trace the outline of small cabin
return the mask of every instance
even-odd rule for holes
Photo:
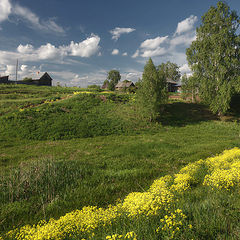
[[[168,92],[177,92],[178,90],[178,83],[170,79],[167,79],[167,84]]]
[[[8,78],[9,80],[9,76],[4,76],[0,77],[0,83],[7,84],[9,82]]]
[[[134,83],[131,81],[122,81],[124,82],[120,82],[115,86],[115,90],[116,90],[120,91],[125,90],[131,87],[135,87]]]

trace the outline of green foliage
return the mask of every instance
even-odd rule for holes
[[[187,77],[185,74],[182,78],[181,83],[182,83],[181,87],[182,93],[183,98],[185,99],[189,97],[190,97],[192,102],[196,102],[196,98],[198,94],[199,88],[199,82],[198,78],[194,75]]]
[[[112,91],[116,90],[115,89],[116,84],[120,81],[121,77],[120,73],[118,73],[120,72],[116,70],[112,70],[108,72],[107,81],[108,79],[109,83],[108,89]]]
[[[100,91],[101,89],[99,85],[90,85],[86,88],[88,89],[92,89],[96,91]]]
[[[2,119],[0,128],[6,136],[13,136],[21,138],[42,140],[45,139],[50,139],[54,140],[59,139],[69,139],[79,137],[88,137],[108,135],[118,132],[123,132],[127,129],[124,128],[124,123],[118,119],[114,119],[114,116],[109,117],[109,112],[111,112],[115,105],[114,103],[106,102],[102,102],[100,98],[93,94],[89,95],[83,94],[79,94],[71,99],[55,103],[47,103],[35,108],[27,108],[10,115],[6,115]],[[129,100],[125,98],[123,101],[121,98],[114,95],[110,95],[108,100],[121,102]]]
[[[156,68],[153,63],[151,57],[146,64],[144,68],[144,70],[141,82],[139,88],[137,92],[138,99],[138,103],[141,109],[142,114],[147,117],[150,121],[155,120],[159,116],[161,109],[162,104],[166,102],[167,98],[166,89],[166,79],[163,70],[157,71]]]
[[[240,59],[240,39],[236,32],[240,22],[236,12],[231,10],[225,2],[219,1],[216,7],[211,7],[202,17],[202,23],[196,31],[196,39],[187,50],[187,59],[191,68],[199,80],[199,94],[201,99],[210,106],[210,108],[214,113],[218,113],[220,115],[224,114],[229,108],[230,101],[234,93],[237,79],[240,73],[239,63]]]
[[[33,79],[29,77],[25,77],[22,81],[29,82],[31,82]]]
[[[169,79],[174,80],[172,81],[178,82],[181,76],[180,69],[179,71],[179,66],[176,64],[169,61],[167,63],[163,63],[157,67],[157,69],[159,72],[163,72],[164,73],[166,78]]]

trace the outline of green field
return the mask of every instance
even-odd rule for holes
[[[227,149],[239,147],[240,139],[240,130],[239,119],[233,111],[222,121],[208,111],[207,106],[180,101],[172,101],[165,105],[163,113],[157,123],[150,123],[140,116],[137,108],[134,103],[134,95],[126,94],[108,93],[85,89],[56,87],[39,87],[20,85],[0,85],[0,228],[0,232],[4,233],[14,228],[37,223],[43,219],[48,220],[53,217],[57,219],[67,213],[88,206],[106,207],[110,204],[115,204],[118,199],[122,200],[131,192],[145,192],[154,180],[169,174],[174,175],[187,164],[219,154]],[[193,190],[180,197],[176,206],[182,208],[187,217],[187,221],[194,226],[191,230],[182,230],[176,239],[240,239],[240,203],[238,195],[240,187],[226,193],[217,191],[213,193],[200,186],[196,187]],[[116,233],[116,229],[126,232],[129,226],[134,229],[139,239],[171,239],[171,234],[157,234],[149,226],[159,220],[154,217],[126,223],[121,229],[118,224],[101,232],[91,239],[106,239],[102,236]],[[80,235],[63,239],[83,239],[88,237]],[[73,92],[82,92],[77,95]]]

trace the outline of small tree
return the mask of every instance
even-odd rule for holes
[[[115,87],[120,80],[121,79],[121,75],[120,75],[119,71],[115,70],[112,70],[108,72],[107,80],[109,81],[109,85],[108,86],[109,90],[114,91],[115,89]]]
[[[149,118],[150,121],[154,120],[158,117],[161,110],[161,105],[166,102],[167,98],[166,85],[166,80],[164,75],[162,71],[158,72],[154,64],[153,63],[151,57],[146,64],[144,68],[144,71],[142,76],[142,80],[140,81],[139,88],[137,92],[138,101],[140,105],[142,113]]]
[[[192,102],[196,102],[196,98],[198,94],[199,91],[198,78],[194,75],[187,77],[186,73],[182,78],[182,86],[181,84],[182,94],[183,98],[187,98],[187,97],[191,96],[191,100]]]
[[[187,60],[192,70],[199,80],[199,94],[201,99],[210,106],[211,111],[220,115],[226,113],[230,106],[230,102],[235,90],[234,87],[240,72],[239,61],[240,63],[240,39],[236,32],[240,22],[236,12],[230,10],[229,6],[223,1],[218,2],[217,7],[211,7],[202,17],[202,23],[196,31],[196,39],[187,50]]]
[[[22,81],[29,82],[33,81],[31,80],[33,79],[29,77],[25,77],[25,79],[24,77]]]

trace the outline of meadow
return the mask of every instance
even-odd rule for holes
[[[229,158],[220,157],[215,160],[223,158],[229,162],[228,166],[212,168],[205,159],[221,154],[225,150],[239,147],[240,133],[239,119],[233,110],[224,120],[220,120],[207,109],[204,105],[172,100],[166,105],[162,115],[157,123],[150,123],[140,116],[134,104],[134,94],[115,93],[89,89],[54,87],[39,87],[15,85],[0,85],[0,162],[1,166],[0,177],[0,229],[3,239],[44,239],[193,239],[240,239],[240,225],[239,176],[239,150],[236,149],[225,153]],[[237,169],[232,175],[229,186],[224,179],[214,180],[214,171],[231,170]],[[94,221],[90,227],[81,225],[88,217]],[[183,170],[185,166],[194,166],[195,172]],[[163,204],[160,196],[164,196],[170,201]],[[213,184],[218,181],[222,184],[218,186]],[[76,224],[72,219],[80,219]],[[135,206],[133,213],[130,206]],[[34,226],[42,220],[46,221]],[[13,233],[9,231],[18,228]],[[50,233],[44,236],[44,231]]]

